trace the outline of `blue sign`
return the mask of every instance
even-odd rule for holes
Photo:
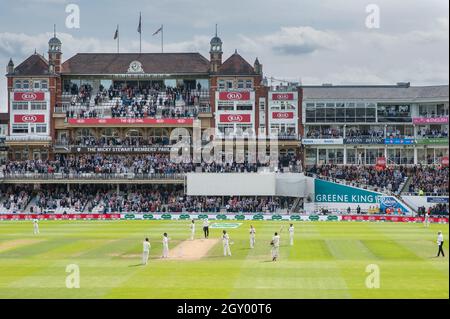
[[[447,197],[427,197],[427,202],[430,203],[447,203],[449,202],[449,198]]]
[[[386,138],[385,140],[385,144],[403,145],[413,145],[415,142],[416,141],[412,138]]]
[[[395,197],[391,196],[381,196],[380,199],[380,209],[383,213],[387,208],[393,209],[396,213],[398,209],[399,207],[403,213],[409,212],[408,211],[408,209],[398,201]]]

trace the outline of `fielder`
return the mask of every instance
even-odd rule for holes
[[[439,257],[441,253],[443,258],[444,257],[445,257],[444,253],[443,248],[444,241],[442,232],[440,230],[438,233],[437,243],[438,245],[438,253],[436,257]]]
[[[39,234],[39,230],[38,219],[34,218],[36,219],[33,219],[33,234],[35,235]]]
[[[145,238],[145,239],[143,243],[143,248],[142,263],[143,265],[147,265],[148,262],[149,254],[151,246],[148,238]]]
[[[256,231],[252,224],[250,227],[250,248],[253,249],[254,247],[255,241],[255,237]]]
[[[293,224],[290,224],[290,226],[288,230],[289,230],[290,240],[290,245],[293,246],[294,244],[294,228]]]
[[[429,214],[430,213],[426,212],[424,218],[424,225],[425,227],[429,227]]]
[[[190,225],[191,233],[191,240],[194,240],[195,234],[195,222],[196,221],[192,220]]]
[[[163,235],[163,254],[162,258],[168,258],[169,252],[169,240],[168,235],[169,234],[165,233]]]
[[[276,261],[279,254],[280,238],[280,237],[276,231],[273,237],[271,242],[272,248],[272,261]]]
[[[231,256],[230,245],[230,240],[229,236],[225,230],[223,230],[222,243],[223,241],[224,256]]]

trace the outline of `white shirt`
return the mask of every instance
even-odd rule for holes
[[[279,247],[280,240],[280,236],[278,235],[274,236],[273,236],[272,240],[274,248],[275,247]]]
[[[209,225],[209,221],[208,220],[204,220],[203,223],[203,227],[208,227]]]
[[[33,222],[34,226],[38,226],[38,219],[33,219]]]
[[[256,232],[255,228],[250,228],[250,236],[253,237],[254,237]]]
[[[223,243],[224,245],[228,245],[229,241],[229,236],[228,234],[224,234],[222,237]]]
[[[168,237],[165,237],[164,235],[163,240],[163,246],[168,247],[168,243],[169,241]]]
[[[440,234],[439,233],[437,241],[438,245],[444,241],[443,236],[444,235]]]
[[[144,241],[143,244],[143,252],[149,252],[150,250],[150,242],[146,241]]]
[[[289,232],[292,236],[294,233],[294,228],[295,227],[291,226],[289,228]]]

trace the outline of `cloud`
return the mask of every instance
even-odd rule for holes
[[[300,26],[296,27],[282,27],[279,31],[260,37],[252,38],[242,35],[241,36],[245,47],[255,50],[263,50],[269,47],[274,53],[284,55],[303,55],[312,53],[319,50],[333,49],[340,44],[340,38],[336,33],[329,31],[324,31],[315,29],[309,26]]]

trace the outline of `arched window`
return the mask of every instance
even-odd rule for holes
[[[16,80],[15,83],[15,89],[21,89],[22,87],[22,81],[20,80]]]

